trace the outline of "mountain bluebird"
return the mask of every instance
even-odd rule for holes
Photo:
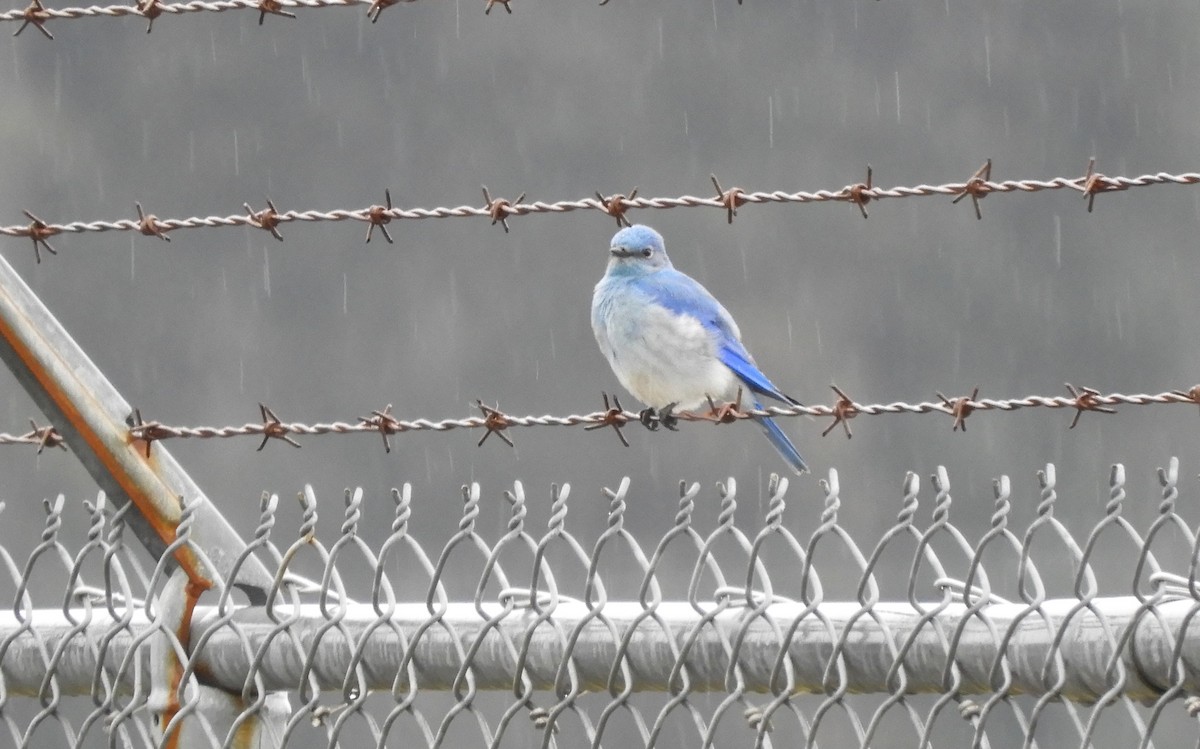
[[[607,272],[595,288],[592,303],[592,325],[597,342],[621,384],[649,407],[641,416],[649,427],[657,410],[658,420],[670,427],[673,409],[691,410],[706,404],[710,398],[728,402],[735,400],[744,387],[752,394],[770,397],[789,405],[801,404],[778,389],[758,368],[740,340],[740,332],[731,315],[700,283],[674,268],[667,255],[662,236],[648,226],[636,225],[621,230],[612,238]],[[755,418],[772,444],[796,473],[806,472],[808,467],[792,443],[772,418]],[[752,406],[762,408],[756,397]]]

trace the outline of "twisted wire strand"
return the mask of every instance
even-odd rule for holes
[[[471,217],[488,219],[508,229],[508,218],[536,214],[600,211],[627,225],[625,214],[632,209],[715,208],[726,211],[731,223],[739,207],[749,204],[796,204],[840,202],[854,203],[866,218],[866,206],[871,200],[934,196],[953,197],[955,203],[969,196],[979,216],[979,201],[991,193],[1031,193],[1067,189],[1078,191],[1091,203],[1098,194],[1154,185],[1194,185],[1200,182],[1200,173],[1154,173],[1135,177],[1107,176],[1094,171],[1094,159],[1082,177],[1014,180],[994,182],[975,176],[965,182],[886,187],[872,186],[872,179],[833,190],[788,192],[780,190],[751,192],[735,187],[723,190],[714,175],[715,196],[639,197],[635,188],[630,195],[618,194],[570,200],[524,202],[524,194],[513,201],[492,197],[484,188],[484,206],[462,205],[451,207],[393,207],[388,191],[386,204],[353,209],[278,211],[269,200],[268,207],[257,211],[246,205],[246,213],[163,219],[138,209],[138,218],[55,223],[42,220],[26,210],[31,224],[0,226],[0,235],[34,239],[35,245],[57,235],[91,232],[131,231],[166,239],[169,232],[185,229],[228,227],[263,228],[282,241],[278,226],[295,222],[323,222],[356,221],[369,224],[368,242],[377,226],[389,242],[393,241],[385,226],[392,221]],[[303,4],[353,5],[360,0],[278,0],[282,5]],[[258,0],[222,0],[218,3],[184,3],[177,6],[202,5],[256,6]],[[136,12],[136,8],[120,6],[124,12]],[[990,162],[975,175],[990,171]],[[0,15],[0,20],[6,20],[16,11]]]
[[[630,423],[642,423],[644,415],[616,407],[584,414],[511,416],[477,401],[483,415],[435,420],[423,418],[409,420],[392,417],[391,405],[355,422],[304,423],[282,421],[263,405],[264,422],[224,426],[168,425],[154,421],[137,423],[129,429],[132,437],[147,442],[170,439],[221,439],[237,437],[261,437],[260,451],[270,439],[284,440],[299,448],[291,436],[323,436],[367,433],[384,435],[386,448],[390,450],[389,436],[407,432],[442,432],[458,429],[486,429],[485,439],[494,432],[511,444],[505,433],[511,427],[583,426],[586,430],[610,426],[618,431]],[[834,388],[841,398],[831,406],[819,405],[719,411],[719,415],[685,412],[673,415],[680,422],[725,423],[762,416],[789,417],[799,416],[830,417],[834,419],[825,434],[841,423],[849,436],[848,421],[860,415],[921,414],[937,413],[953,417],[956,431],[975,412],[1003,411],[1008,412],[1032,408],[1075,409],[1072,429],[1084,412],[1116,413],[1114,406],[1200,405],[1200,386],[1152,394],[1101,393],[1089,388],[1076,388],[1068,383],[1069,396],[1030,395],[1022,398],[1002,399],[941,396],[941,402],[902,402],[862,404],[849,399],[840,389]],[[37,445],[40,452],[47,447],[62,447],[62,439],[53,426],[35,427],[25,434],[0,433],[0,445]],[[653,414],[644,419],[655,430],[663,418]]]
[[[34,14],[42,20],[71,20],[90,17],[116,17],[131,16],[148,17],[147,12],[137,5],[93,5],[84,7],[53,8],[42,6],[30,11],[24,8],[10,10],[0,13],[0,21],[24,21]],[[165,3],[154,3],[155,15],[162,13],[176,15],[201,12],[221,12],[240,9],[260,10],[263,4],[260,0],[191,0],[187,2]],[[347,7],[372,4],[371,0],[273,0],[273,4],[285,9],[302,8]],[[402,0],[410,3],[414,0]]]

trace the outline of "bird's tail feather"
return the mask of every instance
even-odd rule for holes
[[[779,426],[769,416],[755,419],[769,440],[778,452],[797,474],[801,474],[809,472],[808,466],[796,448]],[[756,409],[761,409],[761,405],[756,401],[754,405]]]

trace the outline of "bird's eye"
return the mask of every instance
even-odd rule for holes
[[[649,258],[652,254],[652,249],[648,247],[642,250],[641,253],[644,257]]]

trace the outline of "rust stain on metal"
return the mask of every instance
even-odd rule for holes
[[[178,629],[174,633],[184,653],[190,651],[190,643],[191,625],[195,607],[201,595],[212,586],[208,581],[198,581],[189,574],[189,581],[185,587],[184,608]],[[172,650],[168,672],[168,692],[167,701],[160,719],[163,726],[169,725],[182,707],[179,701],[179,688],[185,668],[183,664]],[[171,736],[166,738],[164,745],[165,749],[180,749],[183,733],[182,724],[177,726]]]
[[[165,516],[153,497],[139,486],[138,482],[126,472],[118,456],[102,436],[96,432],[69,396],[41,364],[35,354],[25,343],[5,318],[0,317],[0,331],[41,386],[85,441],[91,450],[138,508],[158,536],[168,545],[175,537],[175,521]],[[202,562],[184,545],[175,551],[175,559],[185,571],[191,581],[211,587],[211,583],[204,575]],[[136,460],[144,460],[140,441],[126,434],[125,447]],[[176,495],[163,483],[161,489],[163,496]],[[33,323],[26,320],[28,329],[34,329]],[[162,482],[156,470],[154,475]]]

